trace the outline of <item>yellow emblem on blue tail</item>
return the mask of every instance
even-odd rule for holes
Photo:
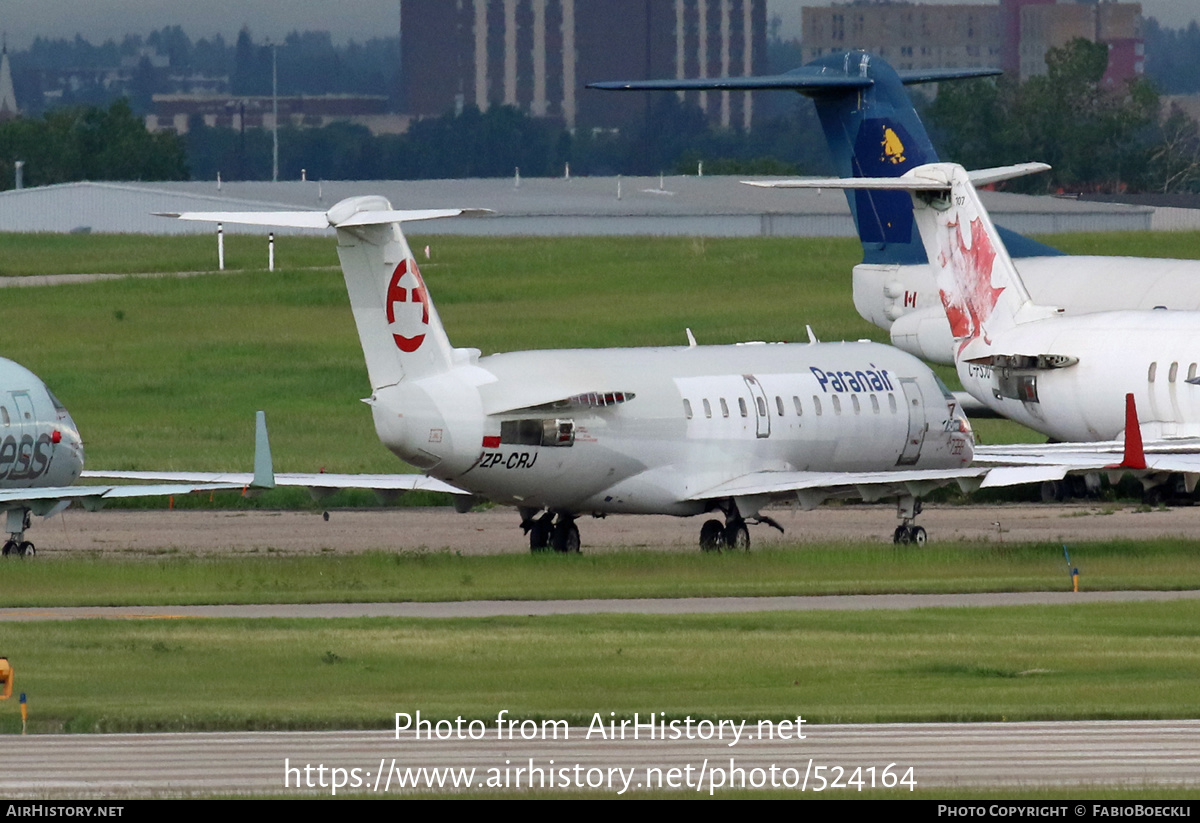
[[[885,127],[884,134],[884,138],[881,144],[883,148],[884,156],[880,159],[889,161],[893,164],[899,164],[907,161],[903,154],[905,149],[903,144],[895,132],[889,127]]]

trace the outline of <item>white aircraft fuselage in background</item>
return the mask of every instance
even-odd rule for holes
[[[921,361],[896,349],[872,343],[750,344],[667,348],[526,351],[481,357],[478,349],[452,348],[399,223],[452,215],[462,210],[396,211],[381,197],[358,197],[321,212],[189,213],[182,219],[336,229],[342,267],[367,366],[375,428],[384,446],[431,476],[486,499],[519,507],[532,548],[578,549],[577,516],[621,513],[691,515],[712,511],[725,517],[705,523],[700,542],[706,547],[748,545],[747,522],[775,523],[760,511],[771,500],[787,498],[812,507],[829,497],[897,498],[903,523],[894,538],[924,541],[924,530],[911,524],[920,494],[945,482],[979,477],[979,471],[964,469],[972,457],[973,435],[956,402]]]
[[[1159,309],[1200,311],[1200,260],[1066,255],[1062,256],[1013,258],[1014,264],[1035,303],[1061,307],[1067,315],[1078,317],[1097,312],[1140,311]],[[853,298],[856,309],[863,318],[889,332],[892,344],[931,362],[945,364],[954,363],[954,341],[940,298],[933,270],[928,263],[911,264],[858,264],[853,269]]]

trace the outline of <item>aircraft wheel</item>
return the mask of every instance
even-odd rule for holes
[[[908,545],[911,541],[911,536],[907,527],[903,526],[897,526],[893,535],[893,542],[897,545]]]
[[[699,543],[702,551],[720,551],[724,544],[724,534],[725,530],[723,525],[719,520],[711,519],[704,523],[701,530]]]
[[[555,525],[552,540],[554,551],[561,553],[580,553],[580,535],[577,527],[572,520],[564,520]]]
[[[553,531],[553,526],[550,520],[551,516],[548,514],[534,520],[529,530],[529,536],[531,552],[542,552],[547,551],[550,547]]]
[[[732,523],[727,526],[724,531],[724,542],[726,547],[735,550],[744,550],[748,551],[750,547],[750,540],[747,526],[744,522],[739,520]]]
[[[10,539],[3,544],[3,548],[0,552],[3,556],[7,556],[17,551],[19,544],[15,541]]]
[[[911,543],[918,545],[924,545],[927,541],[927,534],[925,528],[918,526],[911,527]]]

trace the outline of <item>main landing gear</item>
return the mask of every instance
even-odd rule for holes
[[[748,522],[763,523],[769,525],[783,533],[783,528],[771,518],[760,513],[751,521],[738,516],[727,515],[726,521],[723,525],[720,520],[712,519],[706,520],[701,529],[699,543],[702,552],[727,550],[748,551],[750,547],[750,539],[748,529]]]
[[[906,545],[910,544],[923,545],[927,542],[927,534],[925,529],[914,524],[915,517],[922,512],[922,505],[920,500],[911,497],[899,499],[897,505],[897,516],[903,520],[902,524],[896,527],[893,536],[893,542],[897,545]]]
[[[522,527],[529,536],[531,551],[537,553],[551,550],[561,553],[580,553],[580,535],[573,516],[559,513],[556,520],[554,512],[547,512],[538,517],[530,516],[523,520]]]
[[[0,553],[4,556],[15,555],[21,557],[31,557],[36,555],[36,548],[32,543],[24,539],[24,531],[30,527],[31,521],[29,510],[9,510],[7,514],[9,537],[4,543]]]

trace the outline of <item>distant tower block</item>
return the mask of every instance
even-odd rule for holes
[[[20,112],[15,95],[10,62],[5,41],[0,51],[0,122],[4,122],[20,116]]]

